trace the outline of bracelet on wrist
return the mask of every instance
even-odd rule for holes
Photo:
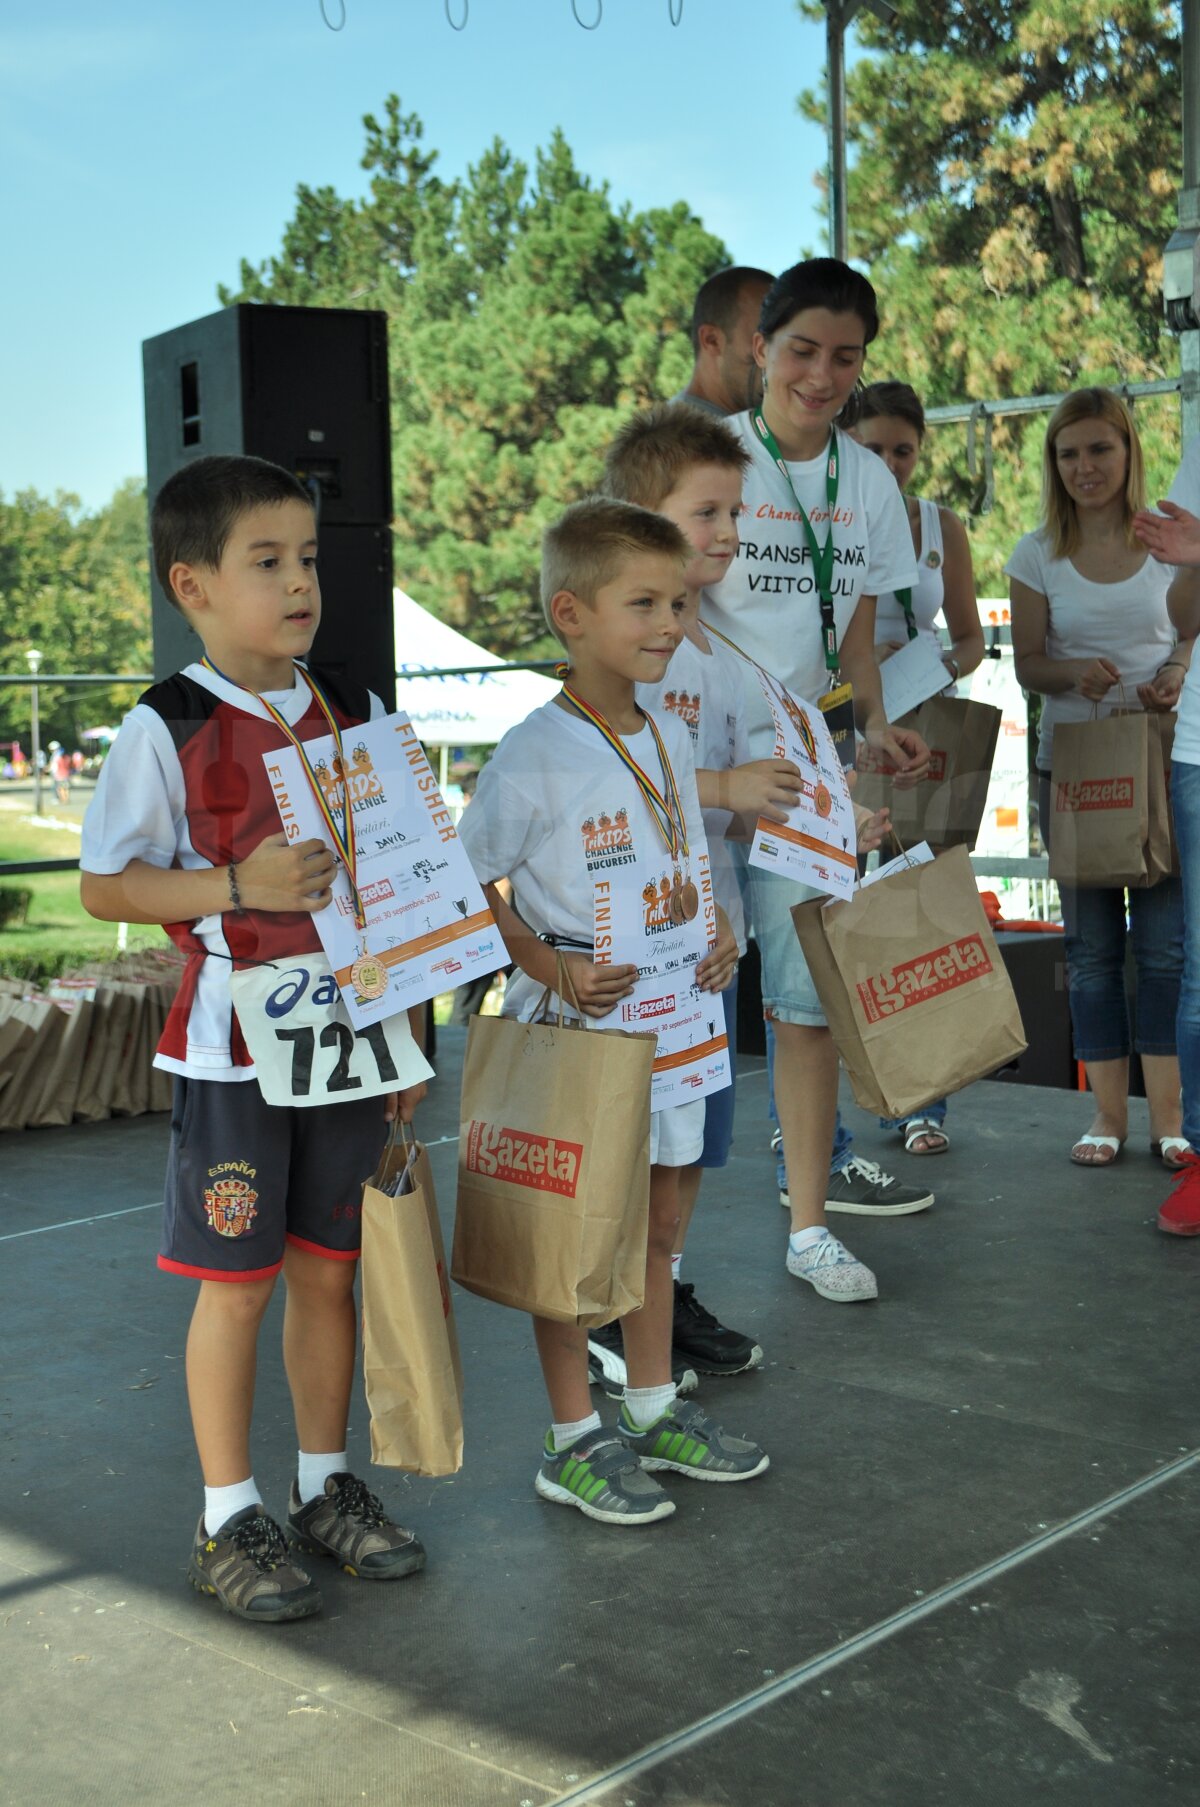
[[[1185,662],[1177,660],[1171,659],[1166,661],[1158,668],[1160,672],[1173,667],[1186,671],[1190,668]]]
[[[238,883],[236,863],[230,862],[227,868],[229,895],[233,913],[240,915],[245,913],[245,907],[242,901]]]

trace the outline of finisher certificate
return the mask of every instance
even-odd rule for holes
[[[857,838],[847,779],[825,721],[819,709],[797,702],[779,681],[756,666],[755,671],[775,724],[774,757],[793,761],[805,779],[801,796],[783,824],[759,818],[748,858],[751,865],[781,873],[833,897],[850,896],[857,884]]]
[[[509,956],[409,719],[398,713],[344,731],[345,771],[331,735],[307,741],[304,748],[336,821],[348,796],[357,857],[357,881],[366,916],[365,932],[356,929],[350,883],[339,861],[330,905],[312,917],[353,1026],[360,1029],[507,964]],[[329,836],[298,751],[285,746],[263,756],[284,830],[290,840],[316,838],[328,843]]]

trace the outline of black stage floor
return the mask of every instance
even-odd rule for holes
[[[1168,1183],[1147,1152],[1144,1114],[1114,1170],[1088,1174],[1065,1160],[1088,1103],[1068,1093],[984,1083],[952,1102],[948,1156],[895,1162],[939,1191],[933,1211],[897,1221],[841,1218],[837,1227],[880,1274],[879,1304],[835,1307],[786,1276],[758,1062],[740,1082],[736,1157],[701,1199],[686,1270],[702,1298],[765,1345],[762,1372],[704,1386],[705,1403],[770,1446],[772,1471],[746,1487],[673,1482],[676,1517],[642,1533],[608,1529],[537,1501],[530,1487],[546,1419],[526,1320],[460,1293],[456,1296],[468,1386],[466,1469],[435,1482],[369,1470],[398,1516],[416,1525],[431,1555],[423,1576],[380,1588],[323,1569],[324,1615],[288,1627],[247,1627],[193,1593],[183,1577],[200,1491],[186,1417],[181,1348],[192,1288],[152,1266],[167,1123],[159,1117],[0,1138],[0,1797],[6,1803],[387,1803],[389,1807],[727,1807],[993,1807],[1200,1800],[1200,1465],[1197,1369],[1200,1244],[1158,1236],[1152,1219]],[[258,1481],[280,1514],[295,1448],[280,1366],[272,1348],[262,1362],[256,1432]],[[442,1082],[423,1119],[446,1218],[452,1217],[460,1030],[441,1033]],[[891,1158],[896,1144],[853,1110],[861,1153]],[[365,1410],[352,1426],[351,1457],[367,1473]]]

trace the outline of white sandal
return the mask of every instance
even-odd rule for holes
[[[919,1156],[929,1156],[946,1152],[949,1147],[949,1138],[942,1124],[929,1117],[912,1117],[906,1121],[904,1128],[904,1152]],[[923,1138],[935,1136],[940,1138],[940,1146],[918,1150],[914,1145]]]
[[[1192,1153],[1192,1146],[1185,1136],[1157,1138],[1151,1142],[1151,1152],[1162,1160],[1163,1165],[1170,1171],[1177,1172],[1189,1164],[1187,1157]]]
[[[1085,1134],[1077,1138],[1072,1147],[1070,1158],[1075,1164],[1091,1168],[1105,1168],[1111,1166],[1117,1159],[1124,1144],[1124,1140],[1113,1136]],[[1081,1147],[1101,1149],[1107,1151],[1107,1158],[1093,1160],[1080,1157],[1075,1151]]]

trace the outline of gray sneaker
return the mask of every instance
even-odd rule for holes
[[[251,1622],[277,1623],[309,1616],[321,1610],[321,1595],[306,1572],[291,1560],[280,1528],[260,1504],[236,1512],[212,1537],[206,1533],[204,1515],[200,1519],[187,1574],[198,1592],[215,1597],[226,1610]]]
[[[831,1176],[827,1183],[825,1204],[827,1210],[858,1214],[894,1216],[917,1213],[930,1207],[934,1201],[934,1194],[926,1188],[904,1185],[882,1170],[875,1162],[854,1155],[843,1170]]]
[[[341,1472],[328,1476],[324,1494],[307,1503],[301,1503],[295,1481],[291,1489],[287,1527],[289,1540],[295,1548],[332,1558],[348,1573],[363,1579],[396,1579],[420,1570],[425,1564],[425,1550],[415,1535],[387,1518],[381,1501],[353,1473]]]
[[[769,1468],[769,1457],[752,1441],[727,1435],[694,1401],[677,1400],[671,1410],[642,1431],[635,1428],[628,1417],[624,1404],[618,1418],[618,1434],[625,1447],[636,1454],[644,1470],[669,1470],[703,1481],[730,1482],[752,1478]]]
[[[872,1271],[854,1257],[836,1237],[828,1234],[797,1254],[789,1245],[785,1264],[789,1274],[807,1281],[820,1296],[835,1302],[853,1302],[877,1299],[878,1295],[876,1278]]]
[[[535,1477],[535,1490],[542,1499],[571,1506],[603,1523],[625,1526],[648,1524],[671,1515],[676,1506],[612,1432],[599,1429],[580,1438],[561,1452],[554,1451],[551,1432],[547,1434],[542,1463]]]

